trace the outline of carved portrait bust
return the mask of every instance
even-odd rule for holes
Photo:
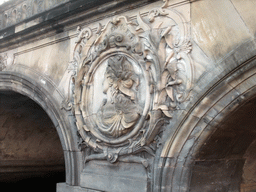
[[[96,118],[97,125],[100,132],[107,136],[112,137],[119,137],[124,134],[130,131],[140,116],[141,111],[136,101],[136,90],[139,85],[139,78],[136,74],[132,65],[124,56],[117,55],[112,58],[109,58],[107,62],[107,67],[104,75],[103,88],[103,93],[108,96],[103,100],[100,108],[98,111]]]
[[[83,128],[100,141],[103,141],[107,143],[120,143],[130,138],[136,134],[142,126],[140,122],[143,122],[145,117],[145,111],[149,108],[144,106],[146,102],[147,82],[145,78],[142,67],[135,58],[123,52],[119,51],[100,57],[93,62],[91,70],[87,71],[83,78],[83,86],[80,97],[82,117],[84,124]]]

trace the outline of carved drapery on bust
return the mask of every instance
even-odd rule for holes
[[[125,58],[127,57],[117,55],[117,56],[108,59],[108,63],[105,74],[104,79],[103,88],[103,92],[107,95],[107,99],[104,99],[95,119],[99,130],[104,134],[108,136],[115,137],[119,137],[124,134],[128,132],[134,125],[140,116],[140,111],[138,106],[135,101],[136,96],[136,92],[134,88],[139,86],[139,79],[134,70],[132,64]]]
[[[84,156],[85,162],[97,159],[105,159],[112,163],[118,161],[142,163],[146,168],[149,164],[147,160],[139,155],[142,151],[153,156],[160,141],[161,132],[165,124],[169,122],[181,104],[189,99],[189,94],[193,78],[193,68],[190,56],[191,46],[184,19],[178,12],[167,8],[167,3],[162,7],[149,11],[143,18],[139,12],[135,20],[129,20],[125,16],[116,17],[103,26],[99,24],[98,30],[94,33],[90,28],[78,29],[78,36],[74,52],[74,60],[71,67],[74,71],[75,76],[74,97],[74,110],[77,122],[77,126],[81,139],[80,145],[92,150]]]

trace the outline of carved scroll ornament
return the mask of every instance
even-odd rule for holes
[[[86,155],[85,161],[96,159],[106,159],[112,163],[118,161],[140,162],[146,166],[148,165],[145,159],[135,155],[143,151],[153,156],[155,151],[155,146],[159,140],[159,133],[166,122],[170,121],[181,103],[185,102],[188,98],[192,80],[192,62],[190,58],[191,45],[188,39],[185,22],[180,14],[163,6],[162,8],[155,9],[151,11],[143,18],[139,13],[136,20],[129,21],[125,16],[116,17],[110,21],[103,27],[99,24],[99,29],[94,33],[89,27],[82,30],[78,28],[78,36],[75,47],[73,67],[76,71],[76,75],[74,91],[74,109],[79,133],[82,139],[81,143],[92,149],[91,153]]]

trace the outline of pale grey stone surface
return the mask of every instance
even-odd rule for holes
[[[124,163],[120,162],[115,164],[111,164],[107,162],[101,161],[94,161],[96,162],[91,161],[86,165],[81,174],[81,180],[80,184],[82,187],[104,191],[107,189],[107,191],[119,192],[120,191],[127,192],[132,191],[135,189],[142,192],[147,190],[147,174],[145,169],[142,165],[134,163],[133,164],[129,163]]]
[[[76,186],[70,186],[65,183],[58,183],[57,186],[57,192],[101,192],[97,190],[87,189],[82,187]]]

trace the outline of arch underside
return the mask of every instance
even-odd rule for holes
[[[77,166],[79,166],[76,160],[78,159],[76,151],[77,147],[74,141],[73,134],[70,129],[69,119],[67,117],[52,94],[51,94],[43,87],[31,79],[20,74],[13,72],[0,72],[0,91],[14,92],[26,96],[38,104],[44,111],[51,120],[55,129],[56,129],[62,147],[61,147],[64,153],[65,165],[66,179],[66,183],[70,185],[78,185],[78,179]]]
[[[194,164],[192,170],[192,174],[190,187],[190,191],[197,191],[200,189],[204,191],[216,190],[223,191],[249,191],[256,191],[255,180],[255,167],[256,161],[255,157],[256,147],[255,149],[256,139],[255,125],[256,117],[256,102],[255,97],[240,106],[226,117],[216,126],[216,130],[212,133],[198,151],[195,157]]]
[[[0,91],[0,186],[8,188],[12,191],[19,189],[26,188],[26,191],[35,191],[34,187],[26,186],[26,183],[32,182],[36,185],[42,185],[43,182],[48,182],[48,185],[43,185],[42,189],[46,190],[50,188],[54,189],[57,182],[61,182],[65,181],[65,167],[64,156],[59,137],[56,130],[49,117],[39,105],[27,97],[12,91]]]

